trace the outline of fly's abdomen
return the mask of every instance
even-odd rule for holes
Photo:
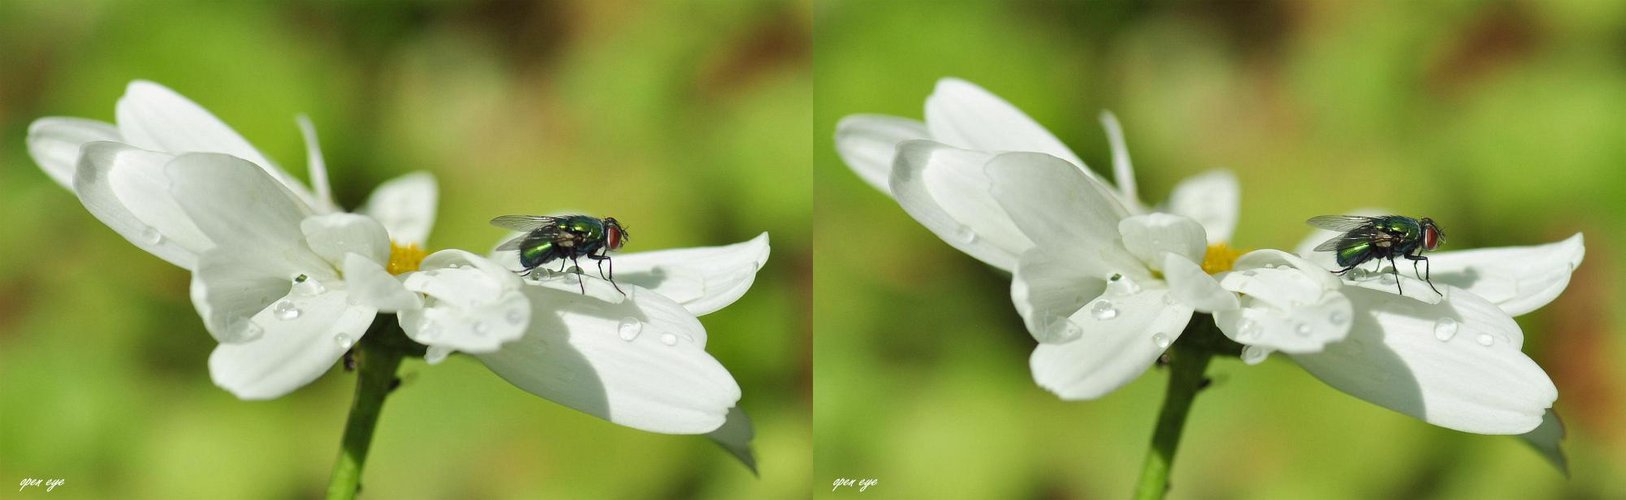
[[[1360,262],[1370,253],[1372,248],[1370,243],[1364,242],[1353,244],[1349,246],[1339,248],[1336,253],[1336,259],[1339,266],[1343,267],[1347,267]]]
[[[538,266],[551,260],[555,249],[553,242],[541,239],[526,241],[520,251],[520,261],[522,266],[527,269]]]

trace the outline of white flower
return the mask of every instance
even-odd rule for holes
[[[378,312],[396,312],[407,336],[428,346],[427,359],[434,364],[453,352],[470,352],[520,388],[622,425],[663,433],[709,433],[749,464],[750,423],[734,406],[741,394],[731,375],[703,349],[705,335],[696,317],[722,308],[742,296],[769,254],[766,234],[737,245],[616,255],[617,277],[628,296],[596,277],[585,280],[591,295],[580,295],[573,275],[526,283],[496,262],[459,250],[444,250],[425,258],[421,249],[434,219],[436,187],[428,173],[411,174],[382,184],[357,214],[340,213],[330,198],[325,169],[311,124],[301,118],[315,191],[307,190],[203,108],[157,84],[137,81],[118,104],[119,125],[72,118],[41,118],[30,128],[29,149],[44,171],[78,195],[93,214],[139,247],[194,272],[192,298],[209,331],[221,342],[209,360],[215,383],[244,399],[277,398],[324,374],[368,330]]]
[[[1445,294],[1438,297],[1420,280],[1401,275],[1406,294],[1396,295],[1392,276],[1367,279],[1356,272],[1341,280],[1329,272],[1331,255],[1260,250],[1236,258],[1224,244],[1236,224],[1238,199],[1235,179],[1219,171],[1181,182],[1165,208],[1172,214],[1146,213],[1134,192],[1133,170],[1115,118],[1102,116],[1112,145],[1117,190],[1104,183],[1050,133],[1004,101],[969,83],[945,78],[927,101],[926,123],[886,116],[851,116],[838,125],[837,146],[846,162],[865,180],[895,197],[905,210],[955,248],[1013,274],[1012,295],[1017,309],[1040,344],[1030,361],[1036,381],[1067,400],[1101,397],[1139,375],[1177,338],[1194,312],[1210,312],[1221,332],[1244,346],[1243,361],[1255,365],[1273,352],[1283,352],[1330,385],[1361,398],[1444,427],[1479,433],[1524,433],[1536,427],[1557,396],[1550,380],[1519,348],[1523,338],[1511,316],[1531,311],[1558,296],[1583,253],[1580,237],[1541,247],[1430,254],[1433,280]],[[1321,233],[1306,243],[1313,246],[1330,235]]]

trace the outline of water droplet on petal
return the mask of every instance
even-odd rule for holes
[[[157,245],[163,241],[163,236],[159,231],[151,227],[147,227],[140,232],[141,239],[146,243],[152,245]]]
[[[631,341],[637,338],[642,329],[642,323],[637,319],[630,317],[625,317],[620,322],[618,328],[620,338],[625,341]]]
[[[1164,293],[1162,297],[1162,302],[1166,305],[1175,305],[1177,302],[1172,293]]]
[[[517,325],[523,324],[525,317],[524,312],[518,308],[510,311],[506,314],[506,319],[510,324]]]
[[[1494,343],[1494,339],[1491,335],[1487,334],[1480,334],[1476,339],[1477,343],[1483,346],[1490,346]]]
[[[313,296],[318,295],[326,291],[325,286],[319,281],[305,274],[301,274],[293,279],[292,291],[296,294],[302,296]]]
[[[476,321],[473,326],[473,330],[476,335],[484,335],[489,332],[490,328],[484,321]]]
[[[1104,300],[1100,300],[1091,306],[1091,315],[1098,320],[1110,320],[1118,316],[1118,312],[1110,301]]]
[[[292,320],[297,318],[301,315],[302,311],[290,301],[286,300],[280,300],[272,308],[274,315],[281,320]]]
[[[955,230],[955,236],[956,240],[964,244],[970,244],[975,243],[978,239],[977,235],[969,226],[962,226]]]
[[[1457,332],[1459,328],[1459,324],[1455,319],[1447,317],[1437,320],[1434,326],[1434,334],[1436,338],[1441,341],[1449,341]]]
[[[1255,321],[1248,319],[1241,319],[1238,324],[1239,329],[1238,336],[1243,339],[1256,338],[1261,332],[1261,328]]]
[[[1311,327],[1307,324],[1303,323],[1298,323],[1295,327],[1295,332],[1298,336],[1303,337],[1309,336],[1312,331]]]
[[[1348,319],[1347,315],[1341,311],[1335,311],[1330,314],[1329,317],[1330,322],[1335,325],[1342,325],[1346,323]]]
[[[352,338],[344,334],[338,334],[333,337],[333,340],[342,348],[349,349],[353,345],[354,341]]]
[[[1245,276],[1249,277],[1253,277],[1257,275],[1257,271],[1251,269],[1242,272],[1242,275]]]
[[[1248,365],[1255,365],[1261,362],[1267,358],[1269,354],[1269,350],[1256,345],[1246,345],[1241,352],[1241,360]]]
[[[660,340],[664,344],[670,346],[676,345],[678,339],[675,335],[668,333],[661,335]]]
[[[1172,342],[1170,338],[1162,333],[1158,333],[1153,336],[1152,339],[1155,345],[1159,348],[1168,348]]]
[[[1108,279],[1107,290],[1108,294],[1115,296],[1125,296],[1134,294],[1140,292],[1140,286],[1132,279],[1124,275],[1115,273]]]

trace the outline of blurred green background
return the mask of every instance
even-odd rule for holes
[[[1251,368],[1234,359],[1216,361],[1213,387],[1197,400],[1171,480],[1174,498],[1626,498],[1626,344],[1622,337],[1621,250],[1626,201],[1626,3],[1580,2],[1195,2],[1087,3],[820,2],[813,8],[815,51],[815,484],[822,498],[1122,498],[1132,492],[1168,374],[1155,370],[1099,401],[1065,403],[1034,384],[1026,362],[1034,345],[1009,302],[1008,278],[947,246],[842,165],[831,140],[837,120],[854,112],[919,117],[937,78],[954,75],[978,83],[1030,113],[1098,171],[1110,174],[1108,148],[1096,114],[1110,108],[1123,122],[1145,200],[1161,203],[1177,180],[1217,166],[1234,170],[1242,185],[1241,221],[1233,243],[1248,248],[1291,248],[1307,235],[1306,217],[1372,206],[1441,220],[1455,249],[1547,243],[1584,231],[1588,256],[1561,298],[1521,319],[1528,353],[1548,371],[1561,391],[1556,407],[1569,424],[1569,482],[1517,439],[1466,434],[1432,426],[1337,392],[1279,356]],[[830,491],[833,479],[878,478],[868,492]]]
[[[727,244],[770,232],[773,254],[750,292],[734,306],[703,318],[711,339],[708,348],[735,376],[744,390],[741,406],[755,419],[761,479],[703,437],[658,435],[619,427],[517,390],[466,356],[433,367],[409,360],[404,385],[386,404],[363,480],[365,498],[778,498],[807,496],[811,482],[811,319],[811,5],[804,2],[180,2],[0,0],[0,404],[0,482],[62,477],[67,483],[51,492],[0,487],[0,497],[103,498],[289,498],[318,496],[326,488],[355,378],[338,370],[287,397],[267,402],[241,402],[210,383],[205,362],[214,345],[188,302],[188,274],[125,243],[31,163],[23,143],[29,121],[48,114],[112,120],[115,102],[132,78],[159,81],[205,106],[296,175],[304,176],[304,151],[293,117],[308,112],[318,128],[338,201],[355,208],[379,181],[420,169],[439,179],[441,202],[430,248],[489,249],[503,233],[485,223],[492,215],[573,210],[617,216],[638,236],[626,251]]]

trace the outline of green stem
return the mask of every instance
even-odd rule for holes
[[[1135,495],[1137,499],[1162,499],[1169,488],[1168,478],[1185,423],[1195,396],[1202,387],[1206,368],[1212,356],[1211,352],[1201,349],[1182,348],[1177,342],[1176,348],[1167,351],[1171,375],[1150,448],[1145,459]]]
[[[384,337],[395,332],[389,329],[373,329],[385,331],[370,331],[358,345],[355,354],[359,375],[354,399],[342,439],[341,452],[334,467],[327,494],[327,499],[353,499],[359,491],[361,474],[383,403],[395,380],[395,373],[403,358],[402,352],[392,348]]]

